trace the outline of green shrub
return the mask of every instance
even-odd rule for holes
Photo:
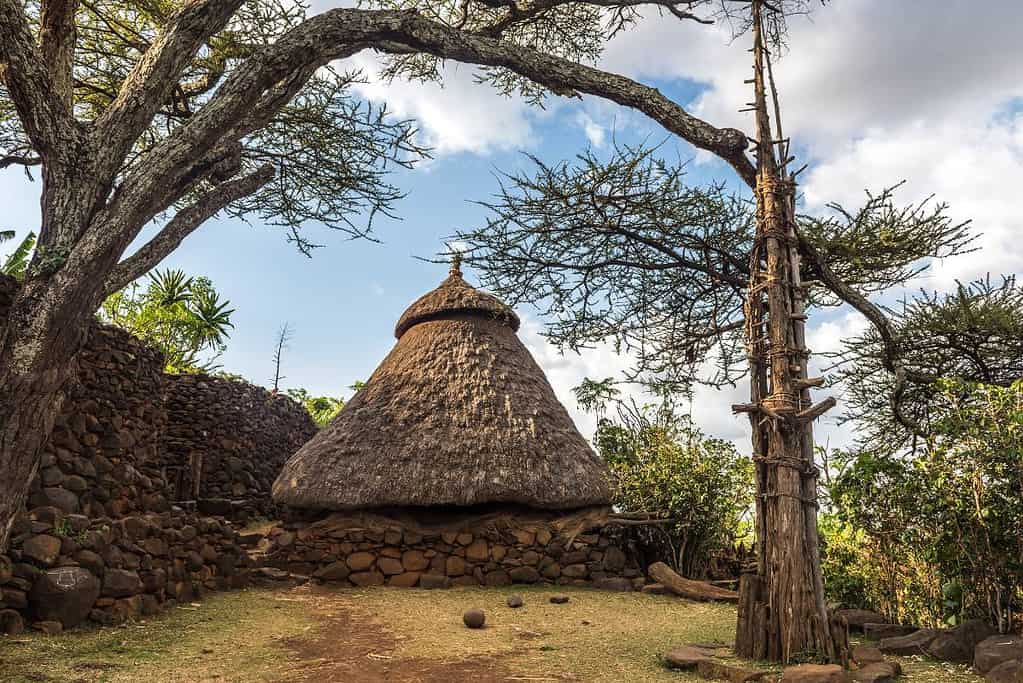
[[[610,469],[615,507],[623,512],[659,512],[671,519],[671,523],[657,527],[637,527],[637,535],[648,555],[648,561],[665,561],[686,576],[703,576],[715,569],[716,561],[732,559],[737,544],[748,539],[750,532],[749,515],[753,498],[753,476],[751,460],[742,456],[730,442],[707,437],[694,426],[688,416],[648,408],[634,411],[626,417],[620,412],[618,421],[601,419],[594,442]]]

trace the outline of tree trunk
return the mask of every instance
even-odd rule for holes
[[[812,419],[820,412],[810,406],[804,309],[795,226],[795,183],[784,170],[788,151],[779,126],[776,140],[768,111],[765,74],[770,68],[764,42],[761,2],[753,2],[755,112],[757,143],[757,232],[751,259],[751,280],[749,290],[747,340],[751,369],[751,402],[747,407],[753,427],[753,456],[756,464],[757,524],[757,574],[744,576],[741,582],[735,652],[747,658],[786,662],[798,660],[843,661],[846,644],[840,637],[836,640],[824,601],[817,532],[817,473],[813,457]],[[782,146],[781,162],[776,155],[776,146]]]
[[[0,552],[6,551],[14,518],[24,506],[31,482],[37,470],[40,455],[62,406],[65,388],[73,372],[73,358],[79,347],[91,309],[76,298],[59,304],[58,287],[55,282],[43,279],[26,282],[15,294],[9,311],[0,311],[0,403]],[[68,315],[79,303],[86,317]]]

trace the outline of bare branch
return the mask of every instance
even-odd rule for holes
[[[627,78],[490,38],[469,35],[431,21],[411,12],[335,9],[316,16],[285,34],[278,42],[250,58],[227,78],[209,102],[185,125],[155,147],[122,186],[126,189],[118,199],[120,206],[131,207],[132,223],[140,226],[165,206],[160,189],[181,176],[189,161],[233,131],[234,136],[244,132],[243,122],[252,115],[253,107],[264,105],[268,116],[285,104],[285,97],[267,99],[268,93],[299,76],[298,85],[318,66],[374,46],[400,46],[467,63],[506,68],[564,95],[592,94],[637,109],[700,149],[711,151],[732,165],[747,184],[754,181],[753,167],[745,153],[746,135],[735,129],[719,129],[695,117],[656,90]]]
[[[41,165],[42,160],[39,156],[35,156],[18,154],[9,154],[11,155],[0,156],[0,170],[1,170],[13,165],[30,166],[36,166]]]
[[[147,243],[132,255],[119,263],[112,271],[105,284],[106,295],[112,294],[155,267],[179,246],[181,242],[207,220],[229,204],[256,191],[274,177],[273,165],[267,164],[250,174],[221,184],[188,207],[181,210]]]

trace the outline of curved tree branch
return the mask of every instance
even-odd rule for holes
[[[245,176],[222,183],[191,205],[181,210],[148,242],[133,254],[116,265],[105,282],[105,296],[112,294],[152,269],[177,248],[183,240],[207,220],[232,202],[255,192],[274,177],[273,165],[266,164],[255,171]]]
[[[36,46],[21,3],[17,0],[0,0],[0,76],[16,109],[23,128],[36,151],[44,159],[64,153],[63,147],[73,142],[77,136],[77,127],[68,106],[56,95],[57,87]]]
[[[902,410],[902,399],[906,392],[908,382],[932,383],[936,378],[909,370],[905,367],[899,341],[890,321],[883,311],[855,289],[840,279],[832,270],[824,257],[814,245],[797,232],[800,253],[817,269],[823,283],[840,298],[852,306],[871,322],[880,337],[884,351],[883,362],[885,369],[896,378],[891,399],[891,407],[898,422],[915,434],[924,435],[923,427]]]
[[[466,63],[509,69],[563,95],[592,94],[643,112],[692,145],[710,151],[731,164],[747,184],[754,181],[754,169],[745,152],[747,141],[743,131],[717,128],[691,114],[655,89],[621,76],[491,38],[471,35],[423,18],[415,12],[335,9],[311,18],[286,33],[275,44],[255,54],[229,76],[206,105],[183,126],[153,148],[123,184],[123,190],[108,211],[121,214],[123,230],[138,229],[167,205],[163,189],[176,183],[192,160],[230,134],[244,134],[244,121],[251,118],[253,107],[260,105],[269,116],[286,103],[285,97],[266,98],[285,83],[302,83],[317,67],[368,48],[415,50]],[[137,95],[145,99],[145,82],[126,81],[118,100],[132,101]],[[161,98],[154,98],[151,106],[157,106]]]
[[[112,176],[116,173],[125,155],[138,137],[150,124],[153,117],[178,85],[179,77],[205,41],[223,28],[242,4],[244,0],[191,0],[174,16],[124,80],[116,97],[95,123],[95,139],[109,146],[108,161],[104,170]]]

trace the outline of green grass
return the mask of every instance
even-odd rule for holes
[[[573,680],[599,683],[678,682],[696,680],[692,675],[665,670],[659,660],[665,651],[684,643],[732,642],[735,615],[732,606],[692,603],[664,596],[543,587],[467,588],[434,591],[399,589],[338,589],[301,587],[294,589],[254,589],[214,595],[202,603],[175,608],[157,618],[117,628],[81,630],[53,638],[34,633],[0,641],[0,677],[4,682],[99,681],[123,682],[262,681],[300,680],[336,660],[347,659],[354,668],[371,656],[388,662],[396,681],[433,680],[423,662],[445,665],[476,661],[511,680]],[[960,668],[915,658],[901,658],[909,683],[978,683],[981,679]],[[477,606],[486,611],[487,627],[476,632],[461,625],[462,611]],[[513,610],[504,604],[511,593],[522,593],[526,606]],[[555,592],[567,593],[572,599],[565,605],[551,605],[547,598]],[[401,675],[422,670],[423,677]]]

